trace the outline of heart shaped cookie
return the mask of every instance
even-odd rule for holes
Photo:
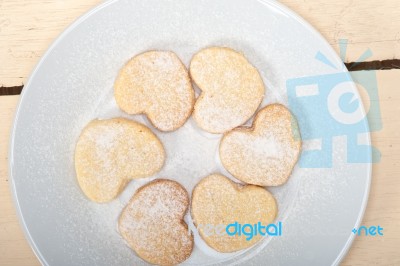
[[[264,95],[264,84],[256,68],[251,65],[243,55],[229,48],[221,47],[210,47],[202,50],[195,54],[190,63],[190,74],[193,80],[202,92],[195,103],[193,115],[199,127],[211,133],[223,133],[243,124],[254,114],[261,102]]]
[[[146,114],[151,123],[157,128],[162,131],[172,131],[182,126],[191,114],[194,103],[194,93],[187,70],[175,53],[168,51],[148,51],[134,57],[129,61],[125,65],[120,71],[114,85],[114,93],[117,104],[121,109],[129,114]]]
[[[191,254],[193,247],[193,236],[188,230],[188,226],[183,220],[189,204],[189,199],[186,190],[178,183],[172,180],[158,179],[140,188],[134,195],[121,214],[118,222],[119,231],[129,245],[141,258],[150,263],[160,265],[174,265],[185,261]]]
[[[82,132],[77,143],[75,151],[75,166],[78,182],[85,195],[90,199],[97,202],[106,202],[114,199],[131,179],[140,178],[153,175],[160,170],[164,163],[165,158],[165,154],[163,146],[159,139],[153,134],[149,128],[139,123],[129,120],[121,118],[115,118],[107,120],[95,120],[89,123]]]
[[[272,104],[265,107],[258,112],[251,128],[240,127],[229,132],[224,135],[220,143],[219,152],[221,161],[224,167],[236,178],[246,183],[263,186],[277,186],[286,182],[292,171],[292,170],[298,159],[301,148],[301,141],[296,119],[287,108],[280,104]]]
[[[247,235],[243,234],[228,235],[227,230],[232,233],[233,231],[228,227],[230,224],[243,225],[247,224],[252,225],[260,223],[265,225],[272,223],[277,214],[277,205],[273,196],[264,188],[252,185],[242,185],[235,183],[224,176],[217,174],[213,174],[201,180],[196,186],[192,195],[191,212],[193,220],[200,235],[209,246],[220,252],[226,253],[241,250],[252,246],[263,237],[259,234],[254,234],[250,240]]]

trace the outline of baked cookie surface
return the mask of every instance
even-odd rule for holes
[[[193,236],[188,230],[188,225],[182,220],[185,214],[189,205],[189,198],[185,189],[178,183],[171,180],[161,179],[157,179],[140,188],[134,195],[121,214],[118,223],[119,232],[129,245],[141,258],[150,263],[160,265],[174,265],[185,261],[190,255],[194,246]]]
[[[149,128],[137,122],[122,118],[115,118],[107,120],[95,120],[90,122],[83,130],[76,145],[75,152],[75,168],[79,185],[86,196],[90,199],[97,202],[108,202],[116,197],[131,179],[146,177],[154,174],[160,170],[164,163],[165,159],[165,154],[163,146],[159,139],[153,134]]]
[[[286,182],[290,175],[298,159],[301,148],[301,139],[296,119],[287,108],[280,104],[271,104],[260,110],[256,115],[253,124],[252,128],[240,127],[226,133],[221,140],[219,150],[220,158],[223,165],[234,177],[246,183],[263,186],[277,186]]]
[[[172,131],[182,126],[189,117],[192,112],[194,103],[194,91],[187,70],[175,53],[168,51],[148,51],[135,56],[124,65],[120,71],[114,85],[114,96],[119,107],[128,114],[146,114],[150,122],[158,129],[162,131]]]
[[[240,224],[256,224],[259,222],[266,224],[272,223],[276,216],[278,210],[276,202],[272,194],[262,187],[251,185],[241,185],[232,181],[223,175],[217,174],[213,174],[201,180],[196,186],[192,194],[191,213],[194,222],[200,235],[209,246],[220,252],[226,253],[241,250],[251,246],[263,238],[259,234],[253,236],[251,240],[246,240],[246,236],[237,234],[233,236],[228,235],[224,230],[227,225],[237,222]],[[209,224],[215,228],[222,225],[222,230],[219,234],[215,232],[211,233],[207,232]]]
[[[221,47],[210,47],[202,50],[195,54],[190,63],[190,74],[194,82],[202,91],[195,104],[193,114],[195,120],[200,128],[211,133],[223,133],[243,124],[255,113],[263,98],[265,89],[260,75],[256,68],[250,64],[248,60],[241,54],[229,48]]]

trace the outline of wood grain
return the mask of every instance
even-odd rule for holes
[[[367,60],[400,59],[400,1],[396,0],[385,0],[381,1],[373,0],[339,0],[334,1],[324,0],[282,0],[280,1],[303,17],[323,35],[334,48],[338,51],[338,43],[340,39],[348,39],[349,43],[347,54],[345,62],[352,62],[357,61],[358,57],[369,47],[374,55]]]
[[[327,0],[281,0],[281,2],[297,12],[313,25],[328,41],[338,52],[338,39],[349,39],[349,44],[346,62],[355,61],[367,48],[371,48],[373,55],[369,60],[378,60],[400,58],[400,0],[386,0],[382,1],[370,0],[339,0],[335,1]],[[25,83],[34,66],[53,40],[70,24],[77,18],[92,7],[103,1],[97,0],[87,0],[83,1],[77,0],[58,1],[42,0],[0,0],[0,86],[17,86]]]
[[[377,72],[380,104],[383,126],[383,130],[371,133],[372,144],[379,149],[382,155],[381,162],[373,165],[372,178],[372,182],[369,199],[362,225],[369,226],[375,226],[379,225],[384,228],[384,237],[358,236],[355,240],[347,256],[341,264],[346,266],[365,265],[400,265],[400,254],[398,250],[400,246],[400,194],[399,190],[400,184],[400,169],[399,165],[400,149],[400,118],[398,114],[400,114],[400,92],[399,88],[400,80],[400,70],[383,70]]]
[[[24,84],[27,78],[40,58],[55,38],[70,24],[80,16],[96,5],[103,1],[97,0],[87,0],[83,1],[77,0],[56,1],[50,0],[0,0],[0,86],[16,86]]]

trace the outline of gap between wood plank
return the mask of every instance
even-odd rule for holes
[[[350,71],[373,70],[381,70],[400,69],[400,59],[390,59],[388,60],[363,62],[354,62],[344,63],[348,70]],[[0,96],[5,95],[18,95],[20,94],[22,90],[24,85],[19,85],[21,86],[13,86],[7,87],[1,86],[0,89]]]
[[[385,70],[396,69],[400,69],[400,59],[388,59],[390,60],[386,60],[378,61],[379,60],[374,61],[360,62],[356,62],[344,63],[348,70],[350,71],[371,70]]]
[[[21,86],[15,86],[7,87],[1,86],[0,89],[0,96],[11,95],[19,95],[21,92],[23,88],[23,85],[19,85]]]

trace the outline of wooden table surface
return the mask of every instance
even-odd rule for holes
[[[62,1],[40,0],[0,0],[0,178],[0,265],[40,265],[24,237],[12,202],[7,171],[7,157],[9,133],[19,96],[2,95],[16,92],[26,81],[34,66],[53,40],[73,21],[101,1],[97,0],[72,0]],[[368,205],[362,224],[368,226],[379,225],[384,228],[384,236],[380,237],[358,236],[341,265],[400,265],[400,168],[399,164],[400,154],[400,69],[376,71],[378,83],[383,130],[372,133],[372,144],[382,152],[382,159],[380,163],[373,166],[372,184]],[[336,0],[282,0],[283,3],[301,15],[319,31],[338,52],[338,39],[348,39],[349,43],[345,62],[354,62],[369,47],[374,54],[367,60],[376,62],[361,65],[361,68],[386,66],[384,68],[399,68],[399,61],[390,59],[400,59],[400,1],[396,0]]]

